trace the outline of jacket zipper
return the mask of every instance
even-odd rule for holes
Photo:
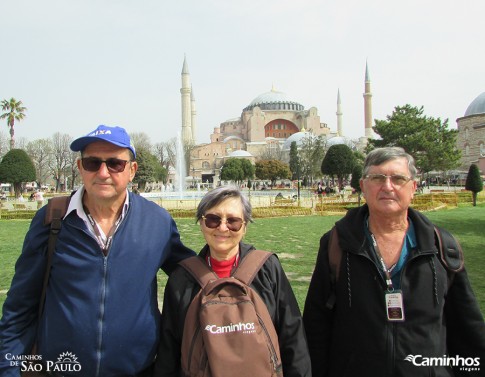
[[[103,339],[103,330],[104,318],[105,306],[106,290],[107,268],[107,256],[103,256],[103,274],[101,294],[99,310],[98,327],[98,341],[96,353],[96,359],[97,357],[96,366],[96,376],[100,376],[101,356],[101,350]]]

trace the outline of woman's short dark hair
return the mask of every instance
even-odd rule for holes
[[[222,186],[214,189],[208,192],[201,200],[197,208],[196,217],[196,221],[199,221],[206,212],[212,208],[218,205],[225,200],[231,198],[236,198],[240,199],[242,205],[244,221],[248,222],[252,222],[252,208],[250,203],[248,199],[242,193],[237,187],[233,186]]]
[[[412,179],[416,179],[417,171],[414,158],[409,154],[401,147],[383,147],[381,148],[377,148],[368,153],[364,163],[363,174],[363,178],[367,175],[369,170],[371,166],[378,166],[388,161],[400,158],[405,158],[408,163],[408,168]]]

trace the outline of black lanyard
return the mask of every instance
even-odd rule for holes
[[[374,249],[377,255],[380,260],[382,268],[386,276],[386,280],[387,288],[389,292],[393,292],[394,290],[390,273],[395,266],[392,266],[389,270],[387,267],[383,259],[382,254],[381,254],[374,235],[370,231],[370,235],[373,243]]]
[[[98,225],[94,219],[91,215],[87,207],[84,207],[84,210],[92,226],[98,243],[104,255],[107,256],[112,243],[112,239],[115,232],[118,226],[122,218],[121,214],[106,236],[106,241],[104,242],[103,238],[99,230]]]

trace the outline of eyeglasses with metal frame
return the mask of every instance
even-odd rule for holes
[[[207,228],[214,229],[220,226],[223,221],[229,230],[236,232],[240,230],[242,226],[247,222],[238,217],[231,217],[224,219],[217,215],[211,214],[207,214],[202,216],[204,223]]]
[[[370,182],[374,184],[382,185],[386,183],[387,179],[390,179],[391,184],[394,186],[403,186],[409,182],[412,178],[404,175],[396,174],[391,175],[379,174],[367,174],[364,178],[368,180]]]
[[[105,160],[95,157],[82,157],[81,160],[82,165],[85,170],[91,172],[97,172],[100,168],[103,162],[105,163],[109,172],[112,173],[120,173],[124,171],[127,163],[131,161],[127,160],[124,160],[116,158],[109,158]]]

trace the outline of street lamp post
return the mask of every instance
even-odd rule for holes
[[[300,201],[300,158],[298,158],[297,161],[297,192],[298,204]]]

